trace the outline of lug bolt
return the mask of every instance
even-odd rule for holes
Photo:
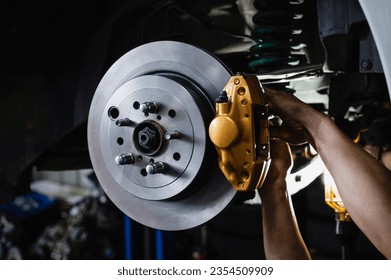
[[[165,133],[164,138],[167,140],[171,140],[180,138],[181,134],[179,131],[175,130],[173,132],[169,132]]]
[[[140,106],[140,110],[144,113],[156,113],[159,109],[158,103],[154,101],[150,102],[146,102],[141,104]]]
[[[129,126],[131,125],[131,121],[127,118],[123,119],[120,119],[115,122],[115,123],[118,127],[125,126]]]
[[[124,153],[126,154],[122,154],[115,157],[115,161],[117,165],[124,165],[133,164],[135,161],[134,155],[131,153]]]
[[[154,163],[150,163],[146,168],[146,170],[148,174],[152,174],[163,173],[163,172],[165,168],[165,164],[162,162],[161,161]]]

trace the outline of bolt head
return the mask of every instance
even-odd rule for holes
[[[116,156],[115,159],[115,163],[118,165],[123,165],[124,164],[124,160],[122,156],[118,155],[120,156]]]
[[[368,59],[364,59],[366,60],[361,61],[361,68],[363,68],[365,70],[370,70],[372,67],[372,61]]]
[[[140,110],[144,113],[148,112],[148,108],[147,104],[144,104],[144,103],[140,105]]]
[[[127,154],[122,154],[115,157],[115,161],[117,165],[121,165],[132,164],[134,163],[134,158],[133,154],[129,153],[125,153]]]
[[[156,172],[156,171],[153,165],[149,164],[151,165],[146,166],[146,170],[148,174],[155,174]]]

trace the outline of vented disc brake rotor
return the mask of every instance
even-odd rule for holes
[[[113,64],[101,81],[95,93],[91,106],[88,123],[88,143],[92,164],[99,181],[112,202],[131,218],[149,227],[166,230],[183,230],[198,226],[212,219],[226,207],[235,195],[235,191],[222,174],[217,165],[217,156],[208,136],[208,127],[214,115],[214,101],[232,75],[223,64],[207,52],[193,46],[177,42],[164,41],[146,44],[130,51]]]

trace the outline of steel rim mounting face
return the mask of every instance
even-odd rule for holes
[[[235,192],[217,166],[215,152],[208,138],[207,129],[214,114],[213,100],[218,97],[219,93],[231,76],[222,63],[208,53],[193,46],[177,42],[163,41],[143,45],[129,52],[119,59],[107,72],[101,81],[95,93],[91,106],[88,123],[88,143],[92,163],[97,176],[106,193],[116,206],[133,219],[147,226],[165,230],[181,230],[196,227],[210,220],[224,209],[234,197]]]

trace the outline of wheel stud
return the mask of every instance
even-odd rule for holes
[[[131,153],[124,153],[126,154],[122,154],[115,157],[115,161],[117,165],[123,165],[134,164],[135,160],[135,158],[133,154]]]
[[[169,132],[165,133],[164,138],[167,140],[171,140],[180,138],[181,134],[179,131],[175,130],[173,132]]]
[[[148,174],[152,174],[163,173],[163,172],[165,168],[165,164],[162,162],[161,161],[154,163],[150,163],[146,168],[146,170]]]
[[[150,102],[146,102],[141,104],[140,106],[140,110],[144,113],[154,113],[158,112],[159,108],[158,103],[154,101]]]
[[[123,119],[116,120],[115,124],[119,127],[124,126],[129,126],[131,125],[131,121],[127,118]]]

